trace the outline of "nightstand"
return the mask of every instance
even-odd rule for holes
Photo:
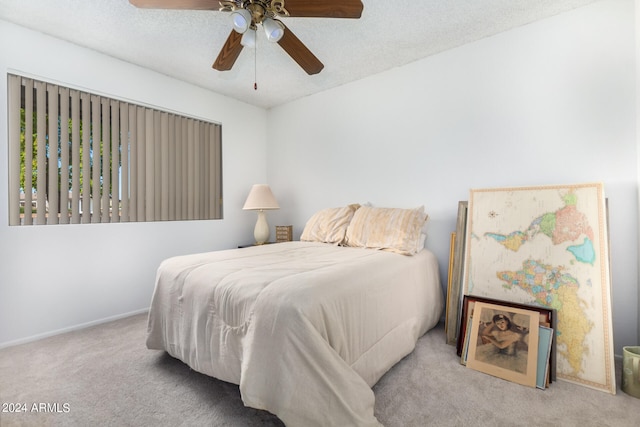
[[[251,244],[239,245],[238,248],[245,248],[255,246],[260,246],[264,245],[278,243],[276,242],[266,242],[261,245],[258,245],[254,243]]]

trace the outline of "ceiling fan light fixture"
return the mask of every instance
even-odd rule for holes
[[[265,18],[262,23],[264,29],[266,34],[267,39],[272,42],[277,42],[283,37],[284,33],[284,25],[279,21],[275,20],[271,18]]]
[[[255,47],[256,43],[256,30],[253,28],[249,28],[242,36],[241,41],[241,45],[245,47],[251,48]]]
[[[252,22],[252,18],[251,14],[248,10],[244,9],[238,9],[233,11],[231,15],[232,19],[233,27],[236,32],[243,34],[250,28]]]

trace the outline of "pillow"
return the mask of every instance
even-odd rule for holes
[[[419,252],[425,248],[425,244],[427,235],[423,232],[421,232],[419,237],[416,242],[416,246],[414,254]]]
[[[420,251],[424,246],[422,227],[429,217],[424,211],[424,206],[412,209],[362,207],[356,211],[347,229],[346,236],[346,246],[381,249],[407,255],[412,255]]]
[[[331,243],[337,245],[343,243],[346,233],[347,228],[354,214],[361,205],[353,204],[345,207],[333,208],[327,208],[316,213],[308,220],[300,237],[300,241],[307,241],[327,243]]]

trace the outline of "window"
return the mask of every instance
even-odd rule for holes
[[[220,125],[19,76],[8,74],[9,152],[9,225],[27,225],[222,219],[222,187],[221,130]]]

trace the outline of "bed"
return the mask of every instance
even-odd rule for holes
[[[443,300],[436,258],[431,251],[419,247],[424,238],[418,237],[418,242],[409,241],[408,254],[399,249],[362,245],[355,233],[348,234],[349,226],[355,227],[357,208],[350,206],[351,214],[333,241],[323,232],[321,238],[311,236],[310,219],[301,236],[304,240],[174,257],[163,261],[159,267],[148,322],[147,347],[167,352],[201,373],[239,385],[243,403],[247,406],[272,412],[288,426],[379,426],[374,414],[374,395],[371,388],[385,372],[414,349],[417,339],[438,323],[442,312]],[[372,242],[371,228],[365,220],[366,240]],[[328,230],[334,232],[335,223],[329,223]]]

